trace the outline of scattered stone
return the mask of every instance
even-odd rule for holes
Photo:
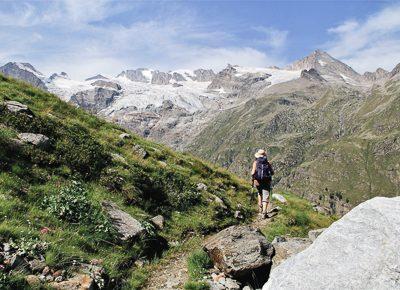
[[[140,145],[137,144],[132,147],[132,148],[136,155],[137,155],[143,159],[147,158],[149,155],[147,151],[140,146]]]
[[[330,210],[322,206],[318,205],[317,205],[313,207],[313,210],[319,213],[323,214],[328,215],[330,214]]]
[[[114,227],[117,231],[119,235],[120,241],[125,241],[137,238],[139,236],[144,233],[145,229],[143,227],[140,222],[127,213],[119,209],[119,207],[114,203],[110,201],[103,201],[102,206],[110,218],[112,223]]]
[[[123,133],[119,135],[119,137],[121,140],[130,139],[131,137],[131,135],[127,133]]]
[[[50,272],[50,268],[47,266],[43,269],[42,274],[44,276],[45,276]]]
[[[27,144],[31,144],[40,147],[44,148],[49,146],[48,145],[50,144],[49,139],[47,136],[41,134],[27,133],[22,133],[18,134],[18,137],[21,142]]]
[[[73,277],[65,281],[59,282],[53,282],[48,285],[56,290],[69,290],[73,289],[86,290],[91,290],[95,289],[95,284],[94,279],[89,276],[89,275],[82,274],[78,274]]]
[[[149,220],[159,229],[162,230],[164,228],[164,224],[165,220],[163,216],[162,215],[158,215],[154,217]]]
[[[357,206],[328,228],[305,250],[287,260],[272,271],[269,280],[263,288],[264,290],[297,289],[400,289],[400,262],[399,240],[400,218],[400,197],[389,198],[375,197]]]
[[[63,276],[59,276],[55,278],[54,281],[58,283],[63,281],[64,280]]]
[[[205,242],[204,247],[216,267],[220,270],[236,279],[240,280],[252,275],[254,273],[262,275],[266,273],[271,263],[273,252],[273,247],[260,232],[260,231],[249,226],[232,226],[223,230],[211,237]]]
[[[207,185],[206,185],[203,183],[198,183],[197,186],[197,190],[200,191],[207,191],[208,188]]]
[[[252,290],[254,289],[250,286],[246,285],[247,286],[244,286],[242,290]]]
[[[63,272],[62,270],[58,270],[54,272],[53,275],[54,278],[61,276],[62,276]]]
[[[11,250],[11,245],[8,243],[4,243],[3,246],[3,251],[6,252],[10,252]]]
[[[13,254],[10,260],[9,267],[12,269],[14,269],[19,266],[25,263],[25,261],[22,256],[18,254],[14,254],[14,256]]]
[[[233,279],[229,278],[226,278],[225,281],[225,288],[229,290],[240,290],[241,288],[241,284],[237,281]]]
[[[25,278],[26,281],[28,285],[32,287],[32,288],[39,285],[41,282],[41,281],[38,276],[34,275],[27,275]]]
[[[310,246],[312,242],[308,239],[304,238],[292,238],[286,237],[288,238],[275,238],[272,244],[275,250],[275,254],[272,260],[272,268],[274,268],[290,257],[304,250]]]
[[[282,203],[286,204],[287,202],[286,198],[282,195],[281,194],[273,193],[272,196],[273,199],[277,200]]]
[[[326,228],[321,228],[323,229],[318,229],[309,231],[308,234],[309,239],[313,242]]]
[[[6,101],[4,103],[9,111],[15,113],[23,113],[33,116],[33,113],[27,106],[16,101]]]

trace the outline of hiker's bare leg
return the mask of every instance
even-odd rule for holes
[[[262,210],[263,214],[266,214],[267,212],[269,200],[269,192],[266,190],[262,190]]]
[[[258,195],[258,202],[259,212],[262,213],[262,197],[259,193]]]

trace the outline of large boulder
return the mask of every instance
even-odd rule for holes
[[[119,235],[120,241],[125,241],[134,239],[138,237],[145,232],[145,230],[141,223],[127,213],[123,211],[114,203],[110,201],[103,201],[102,204],[103,209],[105,210],[108,216],[109,216],[114,227],[117,231]]]
[[[260,232],[260,231],[249,226],[232,226],[223,230],[211,237],[205,242],[204,247],[213,262],[215,267],[227,274],[240,281],[244,281],[248,279],[254,274],[267,277],[273,253],[273,247]]]
[[[4,103],[8,111],[12,112],[13,113],[23,113],[27,114],[31,116],[33,115],[32,111],[25,105],[16,101],[6,101]]]
[[[320,235],[309,248],[290,258],[273,270],[268,281],[264,286],[263,290],[274,289],[400,289],[400,197],[390,198],[376,197],[359,205],[338,221],[333,224]]]

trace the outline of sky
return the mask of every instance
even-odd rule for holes
[[[29,62],[45,74],[64,71],[74,78],[81,79],[97,74],[115,75],[123,70],[144,67],[166,71],[177,69],[211,68],[218,71],[228,64],[258,67],[275,65],[281,67],[307,55],[316,49],[322,49],[351,66],[358,72],[373,71],[379,67],[390,70],[400,61],[400,1],[251,1],[237,1],[193,0],[189,1],[67,0],[42,0],[22,1],[0,0],[0,65],[10,61]]]

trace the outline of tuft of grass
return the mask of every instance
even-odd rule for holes
[[[191,280],[199,280],[203,278],[203,277],[206,273],[208,268],[212,267],[212,262],[207,254],[203,249],[195,251],[188,257],[187,263],[189,276]]]

